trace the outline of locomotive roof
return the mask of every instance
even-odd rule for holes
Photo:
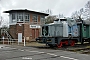
[[[56,23],[58,24],[54,23],[51,23],[43,25],[44,26],[56,25],[60,25],[62,23]]]

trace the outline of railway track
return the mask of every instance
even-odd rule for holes
[[[79,44],[77,44],[74,46],[73,47],[69,46],[64,46],[61,48],[53,47],[45,46],[41,46],[35,48],[43,49],[47,49],[58,50],[69,51],[78,53],[83,54],[90,54],[90,44],[88,43],[87,43],[83,45]]]

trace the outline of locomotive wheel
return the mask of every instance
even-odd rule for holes
[[[68,45],[68,41],[65,41],[65,44]]]
[[[89,42],[90,44],[90,39]]]
[[[62,42],[59,43],[61,44],[57,44],[57,47],[60,48],[62,47]]]
[[[53,47],[55,47],[51,44],[48,44],[48,46]]]
[[[75,41],[73,40],[72,39],[70,45],[73,46],[75,45]]]
[[[84,40],[82,38],[81,44],[83,45],[84,44]]]

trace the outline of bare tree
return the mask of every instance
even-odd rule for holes
[[[45,20],[47,21],[44,23],[48,24],[49,23],[53,23],[53,22],[56,18],[56,16],[48,16],[48,18],[47,16]]]
[[[2,3],[1,5],[2,0],[0,0],[0,26],[1,26],[3,21],[3,17],[1,15],[1,11],[2,7],[1,9]]]
[[[59,18],[64,18],[64,15],[63,14],[59,14],[58,17]]]
[[[84,9],[82,8],[78,11],[74,11],[76,12],[72,13],[72,17],[71,15],[72,18],[78,20],[76,19],[82,20],[83,19]]]
[[[41,12],[49,14],[50,15],[45,18],[45,22],[46,24],[51,23],[53,23],[54,19],[55,21],[55,16],[52,16],[52,12],[51,9],[46,9],[48,10],[42,11]]]
[[[52,15],[52,10],[50,9],[46,9],[48,10],[42,11],[40,12],[46,13],[50,15]]]
[[[64,15],[63,14],[53,15],[52,14],[52,10],[50,9],[46,9],[48,10],[42,11],[40,12],[48,13],[50,15],[45,18],[45,22],[46,24],[53,23],[53,21],[60,18],[64,18]]]
[[[90,20],[90,1],[88,1],[85,6],[85,14],[86,18]]]
[[[51,23],[55,22],[54,21],[54,20],[62,18],[65,18],[63,14],[58,14],[60,15],[50,15],[47,17],[46,18],[46,24]]]
[[[73,12],[71,17],[74,19],[78,19],[79,16],[78,11],[74,11],[76,12]]]
[[[0,17],[0,26],[1,26],[3,21],[3,17],[1,15]]]
[[[47,14],[52,15],[52,13],[51,9],[46,10],[46,13],[49,13]]]

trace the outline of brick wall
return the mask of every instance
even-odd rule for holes
[[[24,38],[25,36],[27,41],[28,40],[30,39],[30,29],[29,24],[24,24]]]
[[[40,22],[40,15],[38,15],[38,22]]]
[[[22,37],[24,34],[24,26],[25,25],[21,24],[22,25],[16,24],[16,36],[18,39],[18,33],[22,33]]]
[[[10,25],[10,27],[9,31],[11,36],[15,39],[17,38],[16,35],[16,25]]]
[[[32,15],[34,14],[30,14],[30,22],[34,22],[32,20]]]

